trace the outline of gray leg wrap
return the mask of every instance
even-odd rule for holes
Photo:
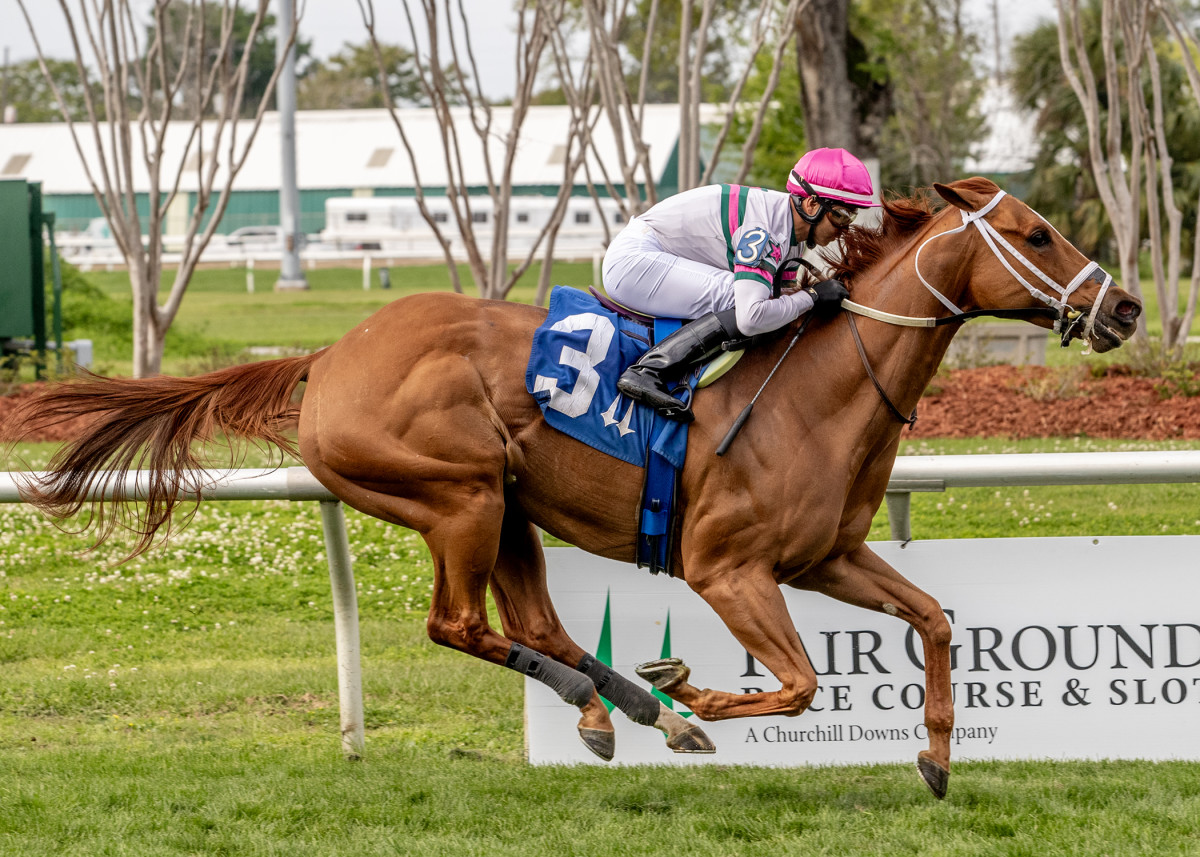
[[[542,682],[555,691],[566,702],[576,707],[582,707],[590,701],[595,690],[593,683],[588,677],[535,651],[514,642],[506,659],[505,666],[518,672]]]
[[[641,725],[653,726],[658,719],[661,703],[647,691],[636,685],[590,655],[584,655],[576,669],[588,677],[594,684],[597,691],[628,716],[632,721]]]

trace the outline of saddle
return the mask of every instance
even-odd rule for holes
[[[680,319],[653,319],[625,308],[593,288],[590,293],[557,285],[551,292],[546,318],[534,333],[526,375],[526,388],[537,402],[548,425],[608,455],[644,469],[635,563],[651,572],[672,574],[671,565],[677,479],[687,453],[688,423],[665,419],[651,408],[625,398],[616,387],[619,374],[654,343],[681,327]],[[722,352],[705,371],[708,384],[733,365],[740,352]],[[693,369],[684,381],[689,391],[695,391],[699,370]]]
[[[669,576],[675,576],[670,560],[676,513],[676,492],[682,460],[672,461],[651,446],[646,453],[635,562],[638,568],[647,568],[656,575],[663,571]],[[606,310],[627,321],[646,329],[645,342],[651,346],[679,329],[683,323],[682,319],[657,318],[634,310],[619,303],[600,290],[589,286],[590,295]],[[731,369],[743,355],[747,339],[724,343],[722,352],[699,369],[690,371],[684,385],[687,395],[694,395],[695,390],[713,383]],[[665,431],[677,434],[686,446],[687,424],[672,422],[662,427]],[[662,417],[653,417],[661,427]]]
[[[590,285],[587,290],[605,309],[627,320],[647,328],[647,342],[652,345],[683,325],[682,320],[650,316],[636,311],[619,303],[600,290]],[[701,370],[695,388],[702,388],[712,384],[729,371],[741,359],[747,340],[736,340],[725,344],[721,353],[709,361]]]

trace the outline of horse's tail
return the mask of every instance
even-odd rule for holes
[[[91,514],[81,529],[96,528],[95,546],[104,542],[119,523],[139,536],[129,559],[153,545],[156,532],[169,525],[175,509],[185,500],[199,501],[202,485],[195,471],[202,468],[203,450],[195,448],[224,434],[235,451],[246,449],[244,441],[264,442],[296,455],[295,443],[283,433],[299,413],[291,398],[319,353],[247,364],[188,378],[163,376],[141,379],[108,378],[87,373],[82,380],[53,386],[21,406],[11,417],[4,434],[16,440],[65,421],[86,418],[83,430],[51,458],[48,471],[42,478],[28,480],[22,491],[24,499],[55,519],[74,515],[90,502]],[[126,504],[125,475],[140,468],[152,472],[137,510]],[[107,492],[116,504],[116,514],[105,514],[102,497]]]

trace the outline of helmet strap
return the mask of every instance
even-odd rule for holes
[[[825,217],[832,205],[832,201],[819,196],[804,179],[800,178],[800,184],[809,197],[817,201],[818,205],[816,213],[812,215],[806,213],[802,204],[804,197],[795,194],[791,196],[794,210],[810,227],[806,243],[807,248],[811,250],[815,248],[815,231],[818,223]]]

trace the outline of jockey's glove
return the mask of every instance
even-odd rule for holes
[[[843,300],[849,297],[849,292],[841,282],[835,279],[829,279],[807,286],[802,289],[813,301],[813,310],[823,315],[834,311],[840,307]]]

